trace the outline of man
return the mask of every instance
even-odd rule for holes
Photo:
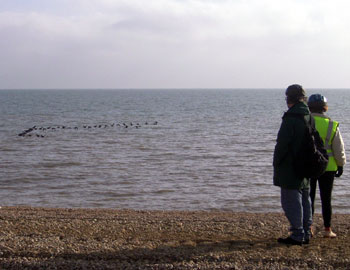
[[[281,204],[285,214],[290,224],[290,235],[286,238],[279,238],[277,242],[285,244],[296,245],[308,244],[311,236],[310,229],[312,222],[311,206],[309,186],[310,186],[309,179],[304,178],[297,175],[294,165],[296,156],[302,145],[305,135],[305,122],[302,118],[290,117],[283,117],[282,123],[277,138],[277,143],[275,147],[273,159],[274,172],[273,183],[281,188]],[[295,84],[289,86],[286,90],[286,101],[288,109],[287,113],[300,114],[304,116],[305,120],[310,121],[310,112],[306,103],[306,94],[304,89],[299,85]]]
[[[324,174],[317,178],[312,178],[311,181],[311,189],[310,189],[312,205],[312,214],[314,214],[314,205],[317,181],[319,185],[320,194],[322,205],[322,214],[324,222],[324,237],[331,238],[335,238],[336,234],[332,231],[331,226],[332,209],[331,202],[334,177],[340,177],[343,172],[343,167],[346,162],[346,158],[343,140],[339,128],[339,123],[330,119],[325,113],[327,112],[328,108],[327,99],[323,95],[317,94],[312,94],[308,100],[308,105],[312,115],[315,120],[315,126],[324,142],[328,153],[329,159],[328,165]]]

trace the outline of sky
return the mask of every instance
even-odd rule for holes
[[[296,82],[307,88],[350,88],[350,15],[350,1],[344,0],[146,0],[0,0],[0,89],[67,88],[283,88]]]

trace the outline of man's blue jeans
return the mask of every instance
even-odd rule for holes
[[[299,190],[297,189],[289,189],[281,188],[281,203],[285,214],[291,225],[290,229],[291,233],[290,237],[293,239],[298,241],[309,240],[311,236],[310,228],[312,224],[312,211],[311,206],[310,191],[308,188]]]

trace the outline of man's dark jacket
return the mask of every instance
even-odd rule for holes
[[[309,187],[309,181],[296,175],[294,165],[295,158],[302,144],[304,138],[305,126],[303,119],[292,117],[284,117],[277,137],[277,143],[275,147],[273,159],[274,174],[273,179],[274,185],[289,189],[301,189]],[[310,112],[307,105],[302,102],[298,102],[286,112],[301,114],[306,116],[306,120],[309,120]]]

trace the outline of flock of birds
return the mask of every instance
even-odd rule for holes
[[[18,136],[23,137],[40,137],[42,138],[46,136],[41,133],[37,133],[39,132],[43,132],[61,130],[77,130],[81,129],[85,130],[94,129],[103,129],[117,127],[127,129],[133,128],[137,129],[142,127],[140,123],[136,123],[128,122],[130,123],[123,122],[125,123],[102,124],[94,125],[84,125],[80,127],[76,126],[72,127],[71,126],[59,125],[44,127],[33,126],[33,127],[27,129],[18,134]],[[153,123],[147,122],[146,122],[142,124],[148,126],[153,125],[158,125],[157,121],[151,122]]]

